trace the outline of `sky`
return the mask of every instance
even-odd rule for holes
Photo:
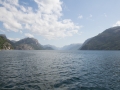
[[[26,37],[31,37],[36,38],[39,42],[40,44],[44,45],[48,44],[53,45],[60,47],[74,43],[83,43],[87,39],[95,36],[107,29],[116,26],[120,26],[120,0],[0,0],[0,34],[4,34],[6,35],[8,39],[17,41]]]

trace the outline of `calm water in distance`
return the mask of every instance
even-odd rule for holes
[[[120,90],[120,51],[49,51],[36,51],[32,50],[28,51],[16,51],[18,50],[12,51],[0,51],[0,90]]]

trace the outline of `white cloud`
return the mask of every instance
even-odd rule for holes
[[[10,30],[8,31],[20,32],[25,29],[29,30],[29,31],[42,36],[49,39],[60,38],[68,36],[72,36],[73,34],[77,34],[79,29],[82,27],[77,25],[76,25],[69,19],[60,20],[60,18],[62,15],[62,2],[59,0],[34,0],[38,6],[38,8],[35,13],[35,11],[34,8],[29,6],[28,8],[27,6],[25,7],[23,6],[18,3],[20,1],[18,0],[1,0],[0,3],[2,6],[0,8],[0,22],[2,22],[5,29]]]
[[[21,2],[23,3],[22,4],[27,5],[29,4],[25,2]]]
[[[113,27],[118,26],[120,26],[120,21],[117,21],[113,26]]]
[[[34,36],[33,35],[29,33],[25,33],[25,36],[28,37],[33,38]]]
[[[19,38],[7,38],[10,40],[19,41],[21,39]]]
[[[79,15],[78,18],[81,19],[84,17],[81,15]]]

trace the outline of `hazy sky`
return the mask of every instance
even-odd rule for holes
[[[115,26],[120,25],[120,0],[0,0],[0,33],[2,34],[6,34],[6,35],[9,39],[18,40],[27,37],[33,37],[37,39],[42,44],[49,44],[59,46],[67,45],[73,43],[82,43],[87,39],[96,35],[100,33],[106,29]]]

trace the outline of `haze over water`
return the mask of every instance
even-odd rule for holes
[[[66,90],[119,90],[120,88],[120,52],[118,51],[41,51],[16,51],[18,50],[12,51],[13,50],[9,51],[0,51],[0,89],[15,90]]]

